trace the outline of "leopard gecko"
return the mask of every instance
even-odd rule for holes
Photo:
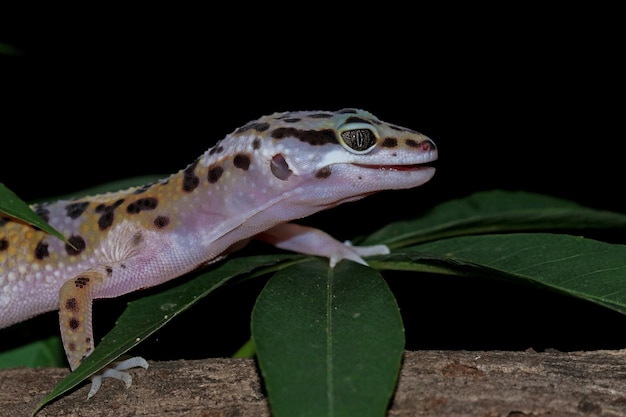
[[[7,327],[45,312],[59,310],[60,332],[70,368],[74,370],[94,349],[91,310],[93,299],[114,297],[163,283],[221,258],[254,237],[283,249],[330,258],[331,267],[343,259],[364,263],[363,257],[390,252],[385,245],[359,247],[337,241],[323,231],[288,222],[383,190],[413,188],[433,178],[435,168],[429,164],[437,159],[437,149],[432,140],[413,130],[384,122],[368,112],[356,109],[343,109],[338,111],[310,111],[275,113],[245,124],[221,140],[181,171],[157,182],[117,192],[35,205],[32,209],[69,239],[66,243],[7,215],[0,215],[0,328]],[[122,379],[128,387],[132,382],[126,369],[147,364],[142,358],[132,358],[92,378],[91,396],[97,391],[103,377]]]

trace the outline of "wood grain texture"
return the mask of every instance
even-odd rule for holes
[[[396,394],[388,413],[389,417],[428,416],[502,416],[511,417],[534,416],[626,416],[626,350],[580,352],[436,351],[406,352]],[[153,362],[148,370],[131,371],[134,379],[133,387],[126,389],[118,381],[108,380],[93,399],[85,400],[88,389],[86,385],[44,408],[37,416],[102,416],[139,415],[220,417],[249,416],[269,416],[269,408],[255,362],[248,359],[208,359],[193,361]],[[68,370],[46,368],[0,370],[0,411],[6,416],[27,416]]]

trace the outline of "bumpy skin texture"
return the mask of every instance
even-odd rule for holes
[[[344,109],[334,112],[321,111],[277,113],[262,117],[239,128],[212,147],[183,170],[161,181],[118,192],[32,206],[35,211],[69,239],[71,246],[9,216],[0,217],[0,329],[45,312],[59,309],[61,335],[70,366],[74,370],[94,348],[91,320],[92,299],[118,296],[165,282],[219,259],[230,247],[253,237],[260,238],[285,249],[328,257],[333,265],[343,258],[364,263],[362,257],[387,252],[384,246],[361,248],[344,245],[322,231],[286,223],[381,190],[410,188],[423,184],[433,176],[435,169],[426,165],[437,158],[436,147],[431,140],[415,131],[383,122],[368,112],[354,109]]]

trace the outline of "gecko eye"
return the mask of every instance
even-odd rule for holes
[[[375,147],[377,140],[377,134],[371,125],[362,123],[352,123],[344,126],[339,130],[339,141],[341,145],[351,153],[360,154],[364,154],[370,152]]]

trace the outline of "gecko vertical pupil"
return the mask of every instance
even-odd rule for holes
[[[347,146],[352,149],[356,151],[364,151],[368,149],[374,145],[376,141],[375,136],[370,129],[355,129],[353,130],[349,130],[341,133],[342,139]]]

